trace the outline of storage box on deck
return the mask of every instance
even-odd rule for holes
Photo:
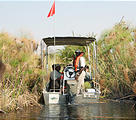
[[[87,93],[92,94],[90,95],[95,95],[95,91],[96,93],[95,89],[86,89]]]

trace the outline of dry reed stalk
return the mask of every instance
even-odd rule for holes
[[[136,59],[133,60],[133,64],[136,68]]]
[[[28,92],[27,92],[22,95],[16,96],[13,98],[12,99],[11,94],[14,92],[11,93],[7,88],[5,91],[4,99],[3,97],[1,101],[4,100],[5,104],[3,104],[3,108],[6,110],[23,109],[22,108],[26,106],[26,107],[31,106],[37,106],[41,107],[37,102],[38,100],[36,95],[32,94],[31,94]]]
[[[134,39],[136,43],[136,29],[132,32],[134,32]]]
[[[133,85],[132,89],[135,94],[136,94],[136,80],[133,84]]]
[[[104,79],[100,79],[100,86],[101,90],[104,90],[105,88],[105,80]]]
[[[126,68],[123,70],[124,74],[124,79],[126,80],[127,84],[131,84],[131,82],[129,78],[128,73],[130,71],[129,68]]]
[[[0,83],[2,81],[2,77],[4,72],[6,68],[4,64],[3,64],[1,60],[0,61]]]

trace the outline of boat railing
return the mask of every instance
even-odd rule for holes
[[[93,79],[94,86],[97,91],[100,91],[100,84],[99,83],[94,80],[96,79]]]
[[[60,92],[61,94],[61,89],[49,89],[49,92]]]

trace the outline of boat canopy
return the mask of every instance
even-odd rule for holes
[[[55,45],[74,45],[85,46],[95,41],[96,39],[92,37],[55,37]],[[53,46],[54,44],[54,37],[49,37],[47,38],[43,38],[43,40],[47,46]]]

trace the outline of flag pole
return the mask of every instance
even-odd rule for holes
[[[54,82],[53,89],[54,93],[55,91],[55,0],[54,0],[53,4],[51,8],[47,17],[47,18],[53,16],[54,14],[54,20],[53,18],[54,22],[53,24],[54,34],[54,65],[53,67],[54,71],[53,69],[54,73],[54,80],[53,84]]]
[[[55,63],[56,58],[55,53],[55,13],[54,15],[54,22],[53,20],[54,24],[53,23],[54,27],[54,93],[55,91],[55,66],[56,68]]]

